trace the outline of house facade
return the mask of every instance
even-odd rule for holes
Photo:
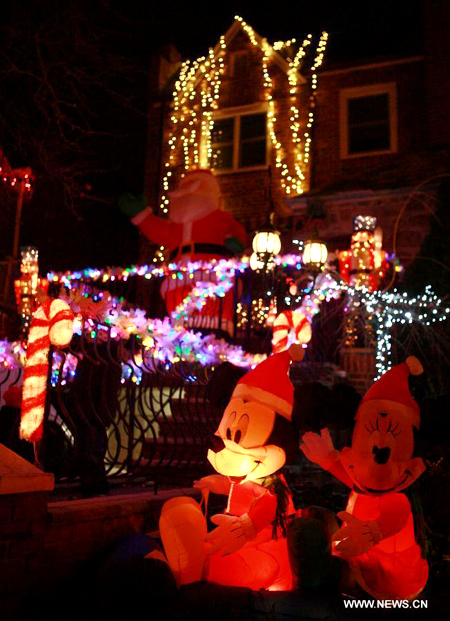
[[[446,7],[426,7],[422,53],[337,63],[326,52],[327,35],[270,44],[239,17],[206,58],[187,65],[182,63],[172,48],[158,60],[149,119],[149,143],[145,190],[149,200],[164,212],[167,205],[166,193],[186,168],[210,167],[219,179],[224,209],[230,211],[251,233],[267,219],[271,197],[282,233],[285,252],[296,249],[291,240],[305,238],[316,227],[331,251],[347,248],[353,229],[353,218],[358,215],[374,215],[383,232],[383,246],[406,266],[418,251],[428,229],[429,218],[434,209],[436,187],[449,168],[450,116],[445,112],[449,99],[449,44],[443,26],[449,21]]]
[[[158,60],[154,72],[152,104],[149,114],[148,158],[146,169],[146,194],[150,203],[158,204],[161,215],[167,211],[167,191],[175,186],[181,174],[192,168],[210,168],[219,180],[224,208],[243,223],[249,232],[266,222],[271,203],[279,218],[290,216],[290,208],[285,200],[307,191],[310,184],[310,161],[315,93],[317,89],[317,71],[324,57],[327,33],[317,37],[307,36],[305,40],[269,43],[240,18],[236,18],[233,24],[207,56],[194,62],[181,63],[173,48],[168,50]]]

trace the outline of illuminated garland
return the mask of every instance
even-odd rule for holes
[[[236,269],[242,271],[248,267],[248,263],[241,262],[235,267],[233,265],[228,265],[229,261],[223,260],[218,262],[218,264],[215,269],[210,271],[213,277],[212,281],[200,281],[196,282],[184,300],[171,314],[175,326],[182,322],[190,317],[194,311],[201,311],[206,304],[208,299],[215,296],[223,298],[228,291],[234,286],[234,277]]]
[[[415,321],[423,325],[428,326],[437,322],[444,322],[450,315],[450,307],[443,306],[442,301],[432,290],[431,286],[427,286],[424,293],[411,298],[405,293],[401,293],[396,290],[389,292],[370,292],[364,289],[360,290],[348,287],[348,294],[353,297],[359,297],[365,305],[368,312],[373,315],[377,325],[376,334],[376,365],[377,375],[374,379],[376,380],[392,367],[391,357],[392,342],[391,329],[394,324],[410,324]]]
[[[164,362],[195,361],[205,365],[212,364],[227,360],[239,366],[254,366],[265,356],[248,354],[241,347],[232,345],[211,335],[205,336],[179,326],[173,326],[169,320],[148,319],[143,310],[126,311],[118,307],[110,311],[102,325],[97,325],[92,319],[83,323],[80,317],[75,320],[74,333],[81,334],[83,327],[91,339],[107,340],[109,331],[113,339],[127,339],[134,334],[141,340],[146,357]],[[339,283],[328,274],[323,274],[318,277],[315,289],[307,295],[297,309],[307,316],[310,321],[320,310],[320,304],[331,299],[335,299],[345,292],[353,299],[360,299],[377,323],[376,369],[378,378],[391,367],[391,340],[390,329],[395,323],[406,324],[416,321],[426,326],[446,320],[450,313],[450,308],[443,306],[440,298],[428,286],[422,295],[411,298],[407,294],[396,292],[369,292],[363,289],[353,289],[343,283]],[[19,342],[11,343],[0,341],[0,364],[7,370],[19,368],[23,365],[24,351]],[[77,357],[68,354],[65,358],[62,374],[64,382],[75,375]],[[53,358],[52,385],[56,384],[60,374],[61,359]],[[124,377],[130,374],[129,367],[124,364]],[[133,381],[138,381],[138,373]]]
[[[249,269],[248,256],[240,259],[215,260],[208,262],[190,262],[184,266],[171,265],[162,267],[148,265],[125,268],[117,267],[104,269],[88,268],[79,271],[47,274],[51,282],[63,284],[69,291],[80,289],[80,295],[93,295],[90,283],[120,280],[126,281],[129,277],[138,276],[146,279],[170,275],[174,278],[195,278],[195,271],[211,271],[214,277],[208,282],[196,282],[191,292],[173,314],[171,321],[167,318],[163,321],[147,318],[144,311],[138,309],[130,311],[123,310],[115,299],[111,297],[114,307],[97,330],[95,321],[83,323],[91,338],[107,338],[109,330],[113,339],[127,339],[133,334],[141,339],[148,356],[166,362],[198,361],[204,364],[211,364],[226,359],[240,366],[254,366],[261,357],[248,354],[239,347],[231,345],[212,336],[205,337],[182,326],[183,322],[196,310],[201,310],[208,297],[223,296],[231,288],[234,272]],[[391,367],[391,343],[390,329],[396,323],[411,323],[415,321],[426,326],[446,320],[450,312],[449,308],[443,306],[440,298],[428,286],[422,296],[410,297],[405,293],[370,291],[349,287],[346,283],[337,281],[330,273],[324,272],[317,277],[314,289],[296,300],[287,297],[286,302],[292,310],[299,311],[307,317],[310,323],[319,311],[322,302],[337,298],[346,292],[351,300],[363,303],[376,326],[376,366],[378,377]],[[8,370],[22,365],[23,351],[18,343],[8,343],[3,340],[0,344],[0,364]],[[289,265],[301,269],[301,259],[299,255],[276,256],[276,263],[285,267]],[[75,375],[76,357],[66,356],[63,373],[64,378]],[[60,364],[54,363],[52,384],[58,380]],[[81,334],[83,322],[78,318],[75,322],[75,332]],[[103,301],[103,291],[93,296]],[[248,321],[243,316],[240,321]],[[83,293],[84,286],[88,292]]]
[[[205,262],[200,261],[188,262],[184,266],[171,263],[159,266],[149,265],[132,266],[125,268],[121,267],[95,268],[85,268],[81,270],[58,272],[48,272],[47,277],[50,283],[61,284],[70,289],[77,286],[81,282],[108,282],[121,281],[125,282],[132,277],[142,277],[146,279],[168,277],[183,279],[187,276],[191,277],[197,271],[213,272],[217,275],[224,269],[230,269],[240,271],[250,268],[249,257],[245,256],[240,258],[216,259]],[[275,256],[275,264],[283,266],[295,266],[297,270],[301,268],[301,255],[293,254]]]
[[[25,361],[26,352],[21,342],[19,341],[10,342],[6,340],[0,340],[0,369],[10,370],[22,367]]]
[[[206,168],[211,166],[212,151],[211,144],[211,135],[214,123],[213,115],[218,106],[222,76],[225,68],[224,59],[227,49],[225,35],[221,35],[217,49],[210,48],[207,55],[193,61],[187,60],[183,62],[174,88],[170,132],[168,139],[168,152],[164,167],[160,208],[163,214],[168,214],[169,202],[168,194],[173,170],[179,164],[177,152],[181,154],[184,170],[199,167]],[[293,158],[293,170],[288,166],[282,153],[283,147],[276,134],[276,112],[273,97],[273,83],[269,73],[269,66],[274,54],[295,43],[295,38],[285,42],[278,41],[272,45],[265,39],[261,39],[249,24],[239,16],[235,16],[235,20],[248,36],[251,44],[262,51],[263,85],[269,108],[267,115],[267,130],[274,150],[276,167],[280,169],[281,185],[287,195],[304,193],[305,168],[309,160],[311,137],[311,129],[314,118],[314,93],[318,83],[317,73],[318,67],[322,64],[328,37],[326,31],[321,34],[311,70],[311,86],[313,93],[310,99],[310,107],[303,137],[304,146],[302,150],[301,128],[299,119],[300,113],[297,105],[299,72],[306,48],[312,43],[312,35],[308,35],[293,59],[286,58],[290,98],[290,144],[284,147],[285,155]]]

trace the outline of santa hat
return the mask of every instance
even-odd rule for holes
[[[379,413],[384,408],[392,410],[394,408],[397,415],[407,422],[419,429],[420,423],[420,410],[419,406],[412,396],[409,389],[408,380],[409,375],[420,375],[423,371],[422,363],[415,357],[410,355],[404,363],[395,366],[389,370],[377,380],[364,396],[357,413],[370,412]]]
[[[191,175],[193,174],[204,173],[214,177],[214,176],[211,170],[209,169],[201,168],[197,168],[195,169],[191,169],[187,171],[186,170],[185,176]]]
[[[292,420],[292,414],[294,395],[294,388],[289,378],[289,367],[292,360],[302,360],[304,353],[303,347],[294,343],[289,349],[280,353],[273,354],[244,376],[238,383],[232,394],[232,398],[240,398],[259,403],[272,409],[288,420]]]

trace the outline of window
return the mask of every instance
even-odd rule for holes
[[[211,136],[211,142],[212,156],[211,167],[216,170],[231,171],[266,166],[267,162],[266,115],[266,112],[252,114],[243,114],[230,117],[219,118],[215,120]]]
[[[341,155],[342,158],[346,158],[396,152],[397,149],[396,85],[392,83],[388,84],[381,84],[342,90],[340,94]]]

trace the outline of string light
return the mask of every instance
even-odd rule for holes
[[[108,338],[108,331],[113,339],[129,339],[132,334],[141,339],[145,349],[144,357],[170,362],[187,361],[197,361],[205,365],[227,360],[240,366],[254,367],[264,357],[244,352],[241,347],[230,344],[211,335],[203,336],[168,320],[148,319],[142,309],[127,311],[118,306],[109,311],[100,325],[91,320],[83,320],[77,316],[74,325],[74,333],[81,334],[84,329],[91,338]],[[377,379],[392,366],[391,355],[392,346],[390,331],[394,324],[409,324],[416,322],[426,327],[448,320],[450,308],[443,305],[442,300],[428,286],[421,295],[412,297],[398,291],[384,292],[350,287],[342,281],[338,282],[329,273],[322,273],[318,277],[313,291],[293,301],[291,308],[304,314],[310,322],[319,311],[322,303],[340,297],[344,292],[354,305],[362,304],[376,327],[376,365]],[[8,343],[3,340],[0,344],[0,363],[8,369],[22,366],[20,343]],[[77,360],[66,357],[66,371],[62,370],[64,381],[74,376]],[[267,307],[258,302],[254,307],[260,321],[266,316]],[[245,327],[248,320],[248,311],[241,305],[237,315],[241,317],[241,327]],[[201,291],[201,297],[215,294],[217,283],[210,283],[210,288]],[[59,379],[55,372],[56,364],[53,375],[53,383]],[[225,277],[227,272],[224,268],[222,273]]]
[[[13,189],[19,189],[22,187],[27,195],[30,196],[33,189],[32,182],[33,184],[33,175],[30,168],[24,168],[12,169],[0,149],[0,179],[4,185],[8,185]]]
[[[225,68],[225,57],[227,49],[225,35],[221,35],[217,49],[210,48],[207,55],[194,61],[186,60],[182,65],[174,88],[171,117],[171,129],[167,144],[167,155],[164,163],[160,207],[162,213],[167,215],[169,208],[169,190],[173,170],[181,167],[186,171],[196,167],[213,168],[211,138],[214,125],[214,111],[218,109],[221,83]],[[277,120],[276,103],[273,97],[273,83],[270,73],[270,66],[276,53],[295,44],[296,40],[278,41],[272,45],[265,38],[261,38],[241,16],[235,16],[235,20],[247,35],[251,44],[262,52],[262,72],[264,96],[268,103],[267,120],[267,131],[272,147],[282,189],[287,196],[302,194],[304,190],[305,172],[309,157],[313,111],[309,109],[304,132],[301,137],[299,93],[300,68],[308,47],[312,42],[312,34],[306,37],[293,59],[286,58],[290,101],[289,117],[290,121],[289,140],[283,145],[277,135],[276,126]],[[312,68],[312,90],[317,88],[317,69],[322,64],[328,36],[326,32],[321,34]]]
[[[118,281],[126,282],[130,277],[142,277],[146,279],[169,277],[182,279],[188,274],[190,278],[196,271],[219,272],[224,269],[232,269],[241,271],[249,268],[249,257],[244,256],[240,258],[220,259],[213,259],[209,261],[189,261],[184,265],[179,265],[172,263],[157,266],[149,264],[139,265],[133,265],[129,267],[87,268],[79,270],[60,272],[48,272],[47,279],[54,284],[61,284],[70,289],[78,287],[80,283]],[[301,264],[301,255],[293,254],[277,255],[274,260],[276,265],[296,267],[300,270]]]
[[[310,96],[310,108],[308,114],[308,120],[304,134],[304,139],[305,143],[304,150],[304,164],[307,165],[309,161],[312,137],[310,132],[314,122],[315,98],[315,92],[318,86],[318,78],[317,71],[323,62],[326,47],[328,40],[328,33],[324,31],[320,37],[318,46],[316,51],[316,55],[312,69],[311,84],[312,92]]]

